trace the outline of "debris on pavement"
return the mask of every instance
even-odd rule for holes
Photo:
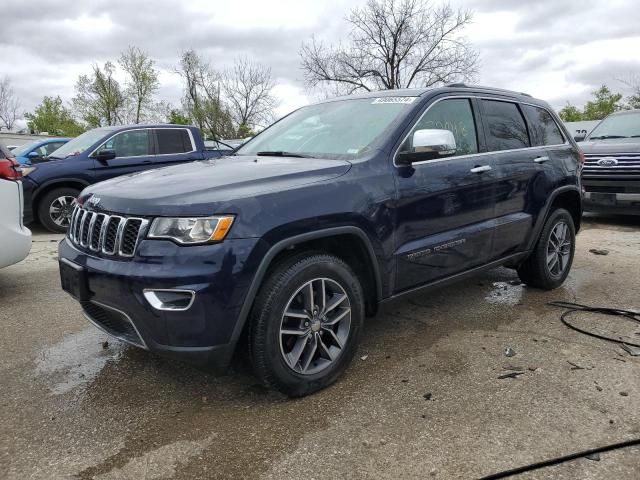
[[[567,360],[567,364],[568,363],[572,366],[571,369],[572,370],[585,370],[585,367],[583,367],[572,362]]]
[[[431,400],[432,398],[432,393],[425,393],[423,396],[424,399],[427,400]]]
[[[627,397],[629,395],[628,392],[624,391],[619,392],[620,395],[624,397]]]
[[[589,252],[596,255],[607,255],[609,254],[609,250],[603,249],[599,249],[593,248],[595,249],[590,249]]]
[[[108,341],[104,341],[103,343],[102,341],[102,349],[107,349],[109,347],[109,343]]]
[[[510,347],[506,347],[504,353],[504,355],[508,357],[512,357],[516,355],[516,353],[514,349]]]
[[[525,368],[520,366],[506,365],[508,366],[503,366],[503,369],[506,370],[512,371],[523,372],[525,371]]]
[[[367,359],[368,357],[368,355],[364,355],[359,358],[363,361]]]
[[[624,350],[628,352],[631,356],[640,356],[640,348],[624,343],[622,343],[621,346]]]
[[[526,373],[524,372],[519,372],[515,371],[517,372],[512,372],[498,376],[497,378],[499,379],[514,378],[514,379],[518,377],[519,375],[523,375]]]

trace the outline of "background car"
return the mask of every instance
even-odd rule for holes
[[[0,269],[23,260],[28,255],[31,245],[31,232],[23,224],[22,218],[23,214],[23,198],[20,167],[14,156],[7,148],[0,144],[0,207],[0,253]]]
[[[25,202],[25,224],[37,219],[48,230],[54,232],[66,232],[77,195],[88,185],[115,177],[180,163],[185,163],[223,156],[223,152],[207,150],[203,142],[200,130],[193,126],[158,124],[103,127],[87,131],[67,143],[52,153],[47,162],[25,167],[23,171],[23,183]]]
[[[586,159],[582,173],[582,181],[585,192],[585,210],[605,214],[617,214],[640,215],[640,109],[613,113],[602,120],[580,145]]]
[[[18,162],[22,165],[29,165],[45,161],[48,156],[56,150],[68,142],[71,138],[49,138],[51,139],[37,140],[15,148],[12,152],[15,156]]]

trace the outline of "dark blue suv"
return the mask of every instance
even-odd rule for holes
[[[459,84],[435,89],[376,92],[330,100],[292,112],[226,157],[112,179],[83,190],[72,216],[70,230],[59,248],[62,287],[78,300],[90,321],[111,335],[142,348],[220,367],[227,366],[236,348],[248,349],[256,375],[264,384],[292,396],[306,395],[334,382],[351,362],[367,315],[374,315],[379,304],[419,290],[437,287],[496,266],[516,268],[522,280],[533,287],[552,289],[562,284],[571,267],[582,210],[579,150],[549,105],[524,94]]]
[[[55,232],[66,232],[75,200],[82,189],[91,184],[122,175],[175,164],[221,156],[220,150],[208,150],[205,146],[199,129],[191,126],[159,124],[102,127],[88,131],[70,141],[51,153],[46,162],[23,168],[23,185],[25,197],[25,224],[37,219],[46,229]]]

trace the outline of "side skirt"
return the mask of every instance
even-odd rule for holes
[[[511,255],[484,265],[442,279],[409,289],[386,298],[378,303],[383,304],[400,299],[417,292],[424,292],[438,289],[476,275],[483,272],[508,264],[511,266],[516,265],[531,253],[527,251]]]

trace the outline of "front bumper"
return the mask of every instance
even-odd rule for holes
[[[128,260],[103,258],[80,250],[66,238],[59,244],[59,257],[61,262],[81,267],[85,273],[89,294],[87,301],[81,303],[84,313],[91,322],[111,335],[129,343],[162,354],[176,356],[201,364],[210,364],[222,368],[226,367],[234,350],[234,334],[249,287],[259,263],[258,239],[235,239],[212,245],[181,247],[169,241],[155,240],[141,240],[134,258]],[[161,290],[168,289],[194,292],[193,302],[185,310],[164,310],[153,307],[143,292],[150,289]]]
[[[584,201],[584,210],[586,211],[617,214],[640,215],[640,194],[636,193],[607,193],[585,192]]]

